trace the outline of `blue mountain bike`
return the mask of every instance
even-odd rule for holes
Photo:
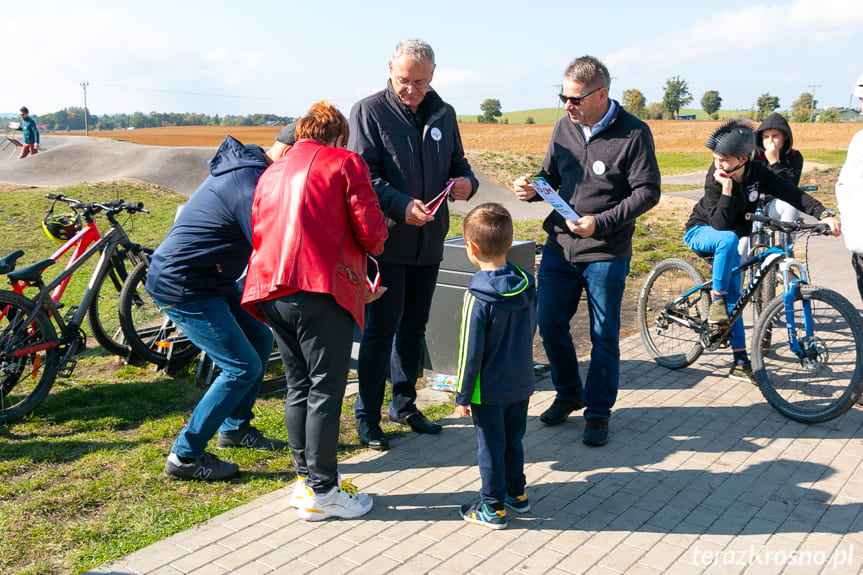
[[[863,390],[863,320],[852,303],[835,291],[808,284],[807,265],[794,258],[792,233],[799,239],[808,235],[828,233],[823,224],[807,224],[802,221],[784,222],[756,214],[748,214],[746,218],[759,222],[767,229],[779,232],[778,244],[761,251],[734,269],[733,273],[748,277],[738,302],[729,313],[729,325],[707,323],[712,285],[692,263],[678,258],[663,260],[650,271],[641,289],[638,302],[639,331],[644,345],[657,363],[671,369],[683,368],[693,363],[704,350],[715,350],[729,346],[730,325],[741,319],[744,309],[761,293],[765,282],[775,281],[778,272],[782,278],[781,292],[769,302],[759,302],[763,307],[755,320],[750,346],[753,371],[763,396],[775,409],[790,419],[805,423],[824,422],[845,413],[857,402]]]

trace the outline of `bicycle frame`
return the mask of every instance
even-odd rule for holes
[[[16,350],[16,356],[24,355],[52,347],[60,347],[70,344],[75,340],[88,308],[96,294],[94,286],[98,285],[98,279],[104,277],[109,271],[111,264],[110,257],[119,247],[130,244],[128,237],[122,229],[112,225],[108,232],[92,245],[77,259],[73,257],[62,272],[47,284],[42,281],[41,276],[32,282],[16,281],[21,289],[25,287],[38,287],[39,293],[32,299],[34,306],[25,323],[31,323],[34,317],[44,309],[60,328],[57,341],[38,344],[32,347]],[[100,254],[96,267],[79,304],[70,308],[71,317],[63,317],[55,300],[49,296],[56,289],[67,284],[70,277],[96,253]],[[77,345],[72,345],[66,352],[60,365],[65,365],[77,350]],[[78,235],[87,232],[83,229],[66,243],[73,242]],[[65,243],[61,250],[68,249]]]
[[[728,326],[702,331],[707,324],[705,319],[683,315],[677,312],[678,304],[703,291],[710,291],[712,287],[712,280],[708,280],[686,292],[668,304],[666,314],[669,319],[687,327],[702,333],[702,342],[706,350],[715,350],[730,338],[730,325],[739,320],[753,293],[765,279],[765,271],[778,261],[778,267],[783,276],[783,297],[791,350],[800,357],[805,354],[799,343],[797,332],[793,319],[793,306],[799,286],[808,284],[808,268],[804,263],[794,258],[793,244],[783,232],[781,239],[782,247],[774,246],[732,269],[732,275],[738,275],[754,267],[753,279],[742,288],[740,296],[730,311]],[[804,300],[804,327],[807,337],[811,337],[813,333],[810,303]],[[790,272],[793,267],[799,277],[794,277]]]
[[[65,269],[70,269],[76,261],[80,259],[86,252],[87,248],[92,244],[99,241],[102,236],[95,223],[88,215],[85,215],[87,220],[84,226],[73,237],[68,240],[49,257],[52,260],[57,260],[64,256],[70,249],[75,248],[66,264]],[[70,274],[52,290],[51,299],[55,302],[59,302],[71,278]],[[25,288],[29,286],[25,283],[20,281],[10,282],[14,292],[24,295]]]

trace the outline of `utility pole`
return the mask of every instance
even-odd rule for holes
[[[815,92],[815,88],[822,86],[820,85],[808,85],[809,88],[811,88],[811,92],[810,113],[809,122],[811,123],[813,121],[813,117],[815,98],[814,96]]]
[[[86,97],[87,87],[90,83],[85,81],[80,83],[80,85],[83,89],[84,99],[84,113],[85,131],[85,135],[89,136],[88,122],[87,99]]]
[[[558,100],[555,118],[555,125],[557,122],[561,103],[559,97]],[[562,94],[562,84],[555,84],[554,87],[558,88],[558,92]]]

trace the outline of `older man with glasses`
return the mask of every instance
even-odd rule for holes
[[[623,109],[618,102],[609,99],[610,76],[606,67],[593,57],[585,56],[573,61],[566,70],[560,95],[567,114],[555,126],[539,176],[544,178],[576,212],[578,219],[571,222],[555,211],[548,216],[543,226],[548,235],[538,273],[538,325],[550,366],[556,397],[553,404],[539,417],[546,425],[556,425],[565,422],[570,413],[585,408],[584,444],[595,446],[606,444],[608,437],[608,421],[618,392],[620,310],[632,249],[631,241],[637,217],[657,204],[660,192],[660,177],[652,135],[646,124]],[[586,381],[582,383],[570,326],[583,292],[587,294],[592,350]],[[541,200],[525,176],[512,184],[517,197],[525,202]]]
[[[437,434],[441,427],[425,418],[416,407],[416,383],[423,354],[424,337],[449,222],[447,201],[433,214],[428,205],[451,183],[450,200],[467,200],[476,192],[478,182],[465,158],[454,110],[431,87],[435,66],[434,51],[423,40],[404,40],[396,46],[389,64],[389,82],[385,89],[358,102],[351,111],[349,149],[360,154],[368,164],[381,207],[388,220],[389,237],[379,261],[382,286],[389,288],[381,298],[366,307],[366,322],[358,357],[359,391],[355,407],[358,434],[362,444],[377,450],[386,450],[389,444],[380,427],[388,366],[393,389],[389,412],[390,420],[408,425],[417,433]]]

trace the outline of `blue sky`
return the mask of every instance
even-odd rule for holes
[[[484,98],[498,98],[504,112],[554,106],[565,66],[574,58],[589,53],[604,61],[613,75],[611,97],[619,99],[624,89],[638,88],[650,102],[661,100],[666,79],[678,75],[687,81],[697,108],[705,90],[719,90],[724,109],[749,108],[763,92],[779,97],[782,110],[813,85],[816,99],[823,106],[849,106],[853,82],[863,70],[863,0],[801,0],[700,2],[642,1],[593,2],[537,0],[526,2],[479,2],[444,0],[421,2],[336,1],[324,2],[258,0],[254,2],[152,0],[145,2],[32,0],[7,7],[0,29],[4,41],[0,64],[5,76],[0,86],[0,113],[14,112],[24,104],[36,115],[83,104],[82,81],[88,81],[87,102],[92,114],[142,111],[300,115],[314,102],[326,98],[348,112],[352,103],[386,85],[388,59],[396,43],[403,38],[423,38],[434,47],[438,59],[433,86],[461,114],[477,114]]]

